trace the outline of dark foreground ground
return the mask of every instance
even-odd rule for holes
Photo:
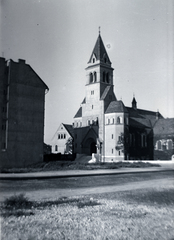
[[[14,239],[34,239],[72,239],[76,240],[87,239],[95,240],[118,239],[128,239],[133,240],[138,239],[142,240],[153,239],[159,239],[170,240],[174,239],[174,184],[173,171],[163,172],[119,175],[60,179],[13,181],[1,181],[1,192],[18,196],[21,192],[25,193],[29,203],[12,206],[1,205],[1,231],[2,239],[7,240]]]

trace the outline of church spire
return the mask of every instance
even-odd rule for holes
[[[103,42],[102,38],[101,37],[100,26],[99,29],[99,34],[95,45],[91,55],[88,63],[93,63],[93,59],[95,59],[95,61],[97,61],[105,63],[111,65],[111,62],[108,55],[104,45]]]
[[[135,98],[135,94],[133,94],[132,107],[133,109],[137,109],[137,102]]]

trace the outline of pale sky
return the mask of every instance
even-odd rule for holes
[[[101,26],[101,35],[114,69],[114,79],[115,93],[118,100],[122,99],[126,106],[131,106],[131,102],[134,94],[137,101],[138,108],[155,111],[159,110],[164,117],[174,117],[174,6],[174,0],[1,0],[1,19],[0,48],[0,56],[16,61],[19,59],[25,59],[48,86],[50,91],[46,94],[45,103],[45,142],[49,144],[60,123],[72,124],[74,115],[75,115],[85,95],[86,74],[85,69],[98,36],[98,27]]]

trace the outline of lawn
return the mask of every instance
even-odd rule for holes
[[[133,240],[138,239],[145,240],[150,239],[159,240],[161,239],[170,240],[174,239],[174,189],[170,188],[162,189],[160,188],[150,189],[146,189],[112,193],[96,194],[85,196],[76,197],[53,199],[47,202],[32,202],[24,196],[16,196],[10,201],[5,202],[1,207],[1,222],[2,240],[21,239],[21,240],[48,239],[57,240],[61,239],[88,240],[124,239]]]
[[[154,164],[146,162],[140,162],[142,161],[136,162],[113,162],[109,163],[105,162],[99,163],[89,163],[86,161],[70,161],[64,160],[66,161],[54,161],[46,163],[44,162],[34,164],[24,168],[8,168],[0,169],[1,174],[2,173],[21,173],[32,172],[51,171],[71,170],[87,170],[106,169],[110,169],[129,168],[139,168],[156,167],[160,167],[160,165],[158,164]]]

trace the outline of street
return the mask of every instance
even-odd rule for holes
[[[162,172],[136,173],[116,175],[95,176],[83,177],[60,178],[48,179],[36,180],[38,179],[28,180],[2,180],[0,186],[0,191],[1,193],[0,198],[1,203],[5,198],[15,194],[23,193],[32,200],[38,201],[53,200],[57,198],[91,194],[111,192],[127,191],[129,190],[150,188],[169,189],[174,189],[174,171],[164,171]]]

